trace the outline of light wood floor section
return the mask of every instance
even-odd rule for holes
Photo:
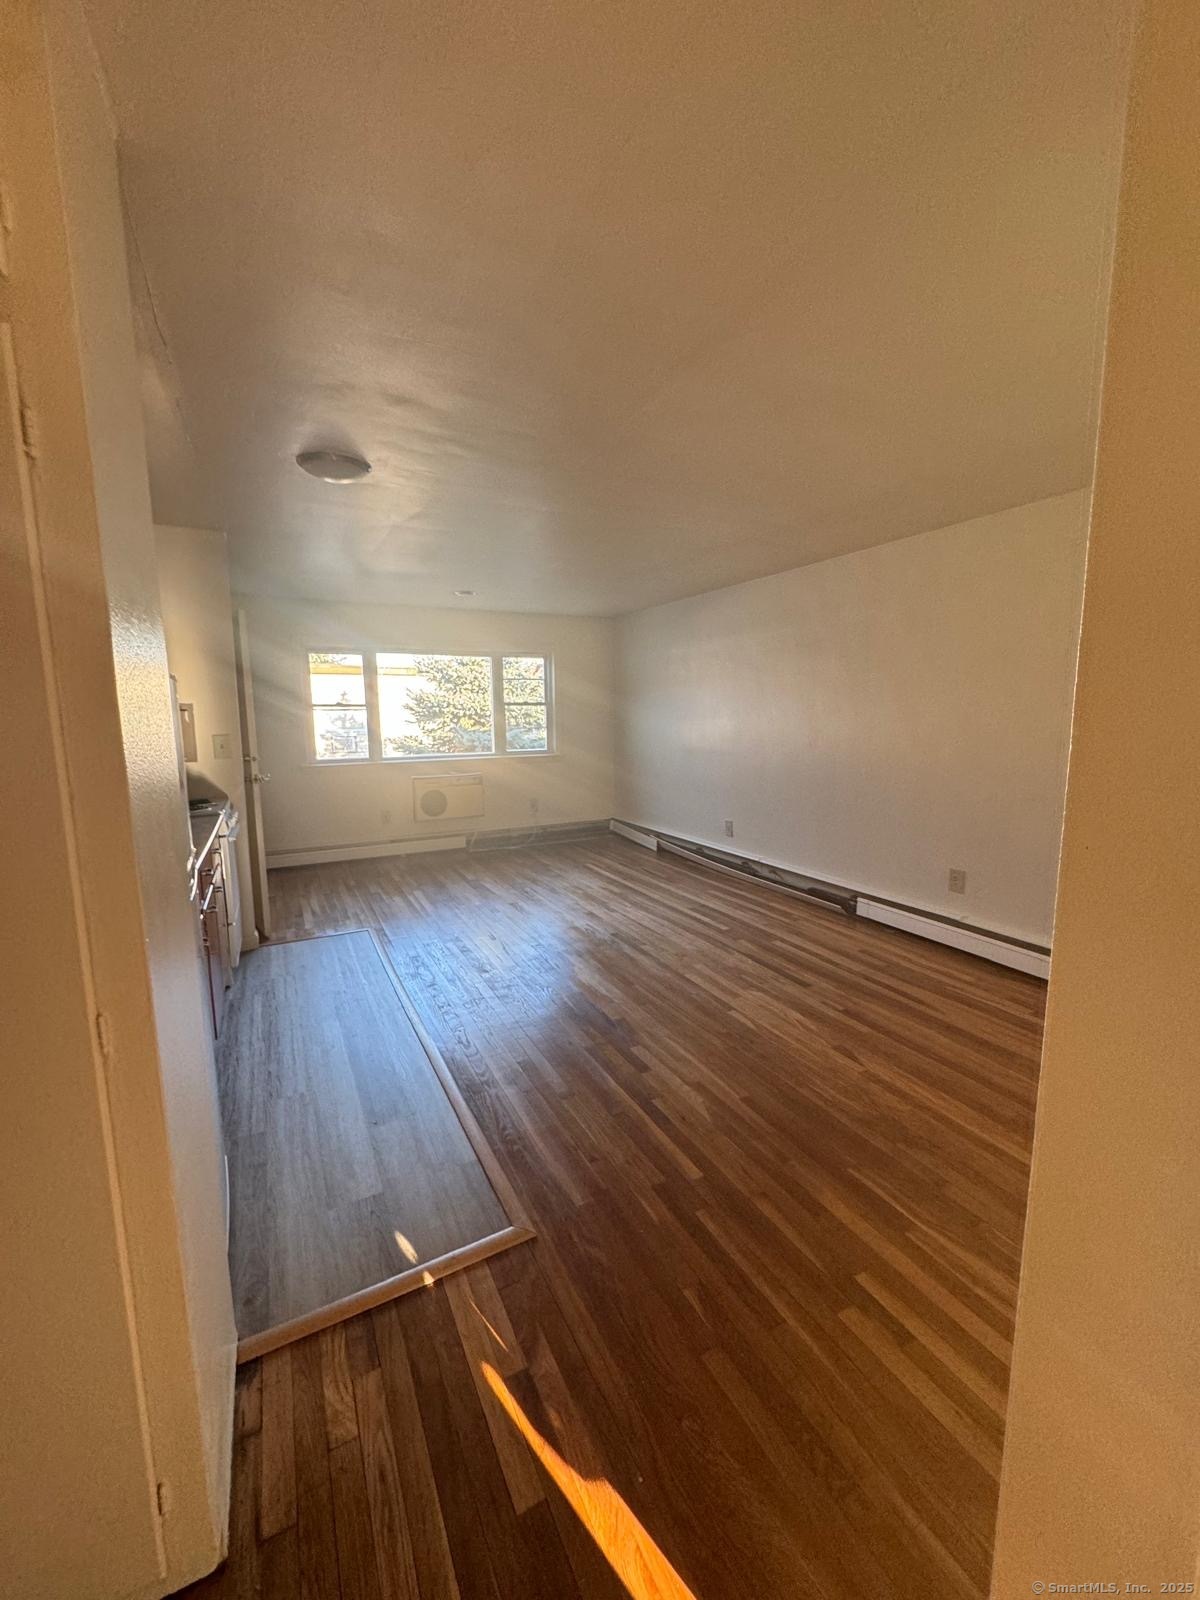
[[[1041,1029],[1043,988],[1037,981],[877,925],[859,922],[612,840],[498,854],[434,856],[293,869],[272,875],[280,926],[297,932],[378,924],[405,983],[539,1231],[537,1241],[241,1370],[232,1559],[198,1594],[355,1600],[524,1600],[692,1594],[699,1600],[933,1600],[986,1593]]]
[[[267,945],[246,955],[220,1039],[219,1076],[230,1172],[231,1266],[237,1327],[242,1342],[313,1316],[328,1307],[510,1230],[510,1221],[410,1019],[372,932],[360,931]]]

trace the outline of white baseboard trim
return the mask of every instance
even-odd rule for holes
[[[865,898],[860,896],[857,901],[857,914],[933,941],[939,942],[1043,979],[1049,977],[1050,955],[979,931]]]
[[[379,842],[357,845],[347,845],[273,853],[268,852],[267,861],[268,868],[288,867],[332,862],[466,849],[468,842],[466,835],[454,835],[412,840]]]
[[[657,851],[659,847],[659,841],[657,837],[627,824],[611,819],[609,825],[611,831],[646,848]]]

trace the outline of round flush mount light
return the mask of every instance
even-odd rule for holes
[[[320,449],[302,451],[295,458],[298,466],[311,476],[332,483],[352,482],[366,477],[371,471],[371,464],[362,457],[347,453]]]

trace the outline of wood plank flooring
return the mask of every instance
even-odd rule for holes
[[[371,932],[359,931],[271,944],[247,954],[219,1041],[219,1082],[230,1177],[230,1261],[237,1329],[244,1341],[509,1229],[509,1219],[412,1025]]]
[[[273,873],[272,891],[281,931],[378,926],[404,982],[539,1231],[534,1243],[241,1369],[231,1558],[196,1595],[317,1600],[568,1600],[626,1596],[707,1600],[935,1600],[986,1593],[1041,1029],[1043,987],[1036,980],[611,839],[521,851],[357,862]]]

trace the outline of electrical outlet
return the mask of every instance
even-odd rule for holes
[[[380,813],[381,823],[386,826],[391,824],[392,820],[392,810],[384,808]]]
[[[232,755],[232,748],[230,734],[212,734],[213,757],[217,759],[230,759]]]
[[[734,836],[734,824],[732,819],[726,819],[724,822],[724,835],[731,838]]]
[[[962,894],[966,892],[967,876],[965,869],[957,868],[950,868],[948,875],[948,885],[950,892]]]
[[[538,818],[539,812],[540,802],[538,798],[534,797],[529,799],[529,813],[532,818]]]

